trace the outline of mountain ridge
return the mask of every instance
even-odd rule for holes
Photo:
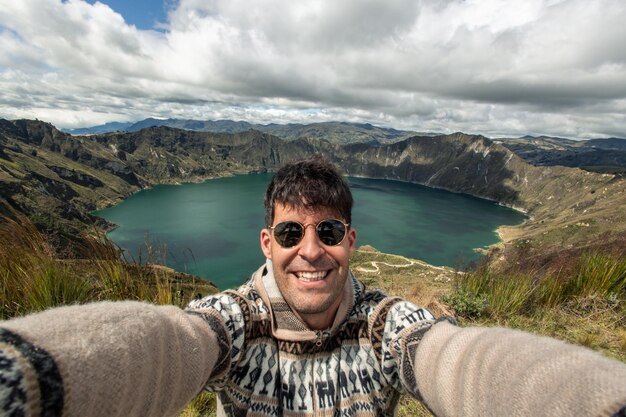
[[[618,138],[599,138],[582,141],[575,141],[568,139],[542,136],[538,137],[526,136],[521,138],[501,138],[493,140],[506,147],[534,165],[550,166],[559,165],[573,167],[580,167],[587,170],[598,172],[605,172],[626,173],[626,139]]]
[[[296,123],[280,124],[273,123],[267,124],[255,124],[243,121],[224,120],[165,119],[148,118],[137,122],[129,123],[119,123],[115,122],[86,128],[72,129],[66,129],[65,132],[75,135],[81,135],[111,133],[115,131],[135,132],[145,128],[165,126],[188,130],[221,133],[240,133],[252,129],[275,135],[289,141],[307,137],[312,138],[323,138],[335,143],[361,142],[384,143],[405,139],[417,133],[389,128],[380,127],[367,123],[355,123],[334,121],[305,124]]]
[[[526,211],[531,218],[520,226],[500,229],[506,246],[526,239],[553,248],[582,245],[626,231],[626,219],[620,208],[626,204],[625,179],[615,175],[593,173],[574,168],[555,166],[533,166],[501,144],[481,136],[459,133],[437,136],[413,136],[402,141],[385,144],[356,143],[341,145],[317,138],[302,138],[290,141],[256,130],[234,133],[216,133],[192,131],[160,126],[127,133],[119,132],[88,136],[73,136],[59,131],[50,124],[33,121],[0,121],[0,191],[8,204],[38,220],[43,226],[70,225],[76,229],[98,220],[88,214],[91,210],[115,203],[140,189],[163,183],[194,182],[231,174],[274,171],[286,162],[315,153],[323,154],[349,175],[401,180],[473,195]]]
[[[250,130],[256,130],[274,135],[288,141],[292,141],[302,138],[322,139],[337,144],[362,143],[381,145],[401,141],[413,136],[443,136],[436,133],[423,133],[379,127],[368,123],[328,122],[305,124],[296,123],[282,124],[254,124],[244,121],[223,120],[165,119],[148,118],[134,123],[111,123],[90,128],[67,130],[73,134],[101,134],[116,131],[135,132],[145,128],[164,126],[187,130],[226,133],[240,133]],[[559,165],[577,167],[596,172],[626,173],[626,139],[616,138],[596,138],[585,140],[577,140],[548,136],[535,136],[527,135],[519,138],[495,138],[490,140],[501,144],[534,165],[550,166]]]

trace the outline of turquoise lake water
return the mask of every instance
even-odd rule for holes
[[[234,287],[245,281],[254,270],[265,261],[259,245],[259,232],[264,226],[263,194],[272,175],[266,174],[255,174],[216,179],[197,184],[161,185],[139,192],[118,205],[95,213],[120,226],[107,234],[109,238],[123,249],[127,259],[144,262],[150,255],[152,262],[164,263],[172,268],[209,279],[221,289]],[[525,219],[523,214],[488,201],[469,196],[402,182],[359,178],[349,178],[355,201],[352,224],[357,230],[357,246],[369,244],[381,251],[420,259],[434,265],[454,266],[477,259],[479,255],[473,250],[498,242],[496,231],[497,226],[519,224]],[[148,245],[158,254],[148,254]]]

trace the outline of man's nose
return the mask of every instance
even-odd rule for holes
[[[305,228],[305,233],[299,248],[298,254],[303,258],[309,261],[314,261],[320,257],[324,252],[323,244],[322,244],[317,235],[314,225],[308,225]],[[312,226],[310,230],[308,226]]]

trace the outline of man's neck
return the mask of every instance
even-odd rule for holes
[[[343,297],[338,297],[333,304],[326,310],[322,312],[318,313],[304,314],[300,313],[298,314],[308,327],[312,330],[324,330],[329,329],[332,325],[340,305],[342,301]]]

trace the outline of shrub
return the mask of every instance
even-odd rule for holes
[[[504,273],[496,273],[487,265],[482,265],[475,271],[464,275],[457,281],[455,291],[444,300],[462,317],[476,318],[485,313],[492,317],[504,317],[527,312],[531,313],[545,307],[549,308],[561,306],[581,308],[592,305],[615,309],[623,308],[626,301],[626,261],[607,253],[594,252],[581,255],[577,260],[571,260],[573,267],[563,271],[548,273],[538,278],[534,271],[508,271]],[[479,302],[485,300],[482,310]]]
[[[486,305],[486,300],[476,295],[469,291],[463,289],[459,289],[451,294],[443,297],[443,301],[454,310],[455,315],[467,319],[479,319],[484,313]]]

